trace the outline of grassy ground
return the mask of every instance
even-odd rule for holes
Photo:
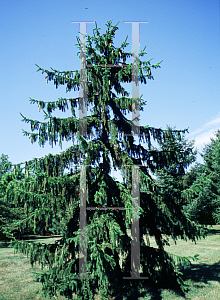
[[[173,242],[166,250],[174,254],[186,256],[194,256],[195,254],[199,254],[199,260],[193,263],[191,267],[184,271],[186,282],[189,289],[185,298],[179,295],[175,291],[162,289],[160,290],[150,289],[146,291],[140,291],[138,295],[137,292],[127,291],[126,297],[122,295],[115,298],[115,300],[136,300],[154,300],[158,299],[167,300],[185,299],[202,300],[220,300],[220,225],[213,227],[212,233],[205,239],[200,240],[195,244],[191,242],[179,241],[176,246]],[[41,284],[35,281],[34,273],[41,269],[37,266],[32,269],[27,258],[21,254],[14,254],[14,249],[6,247],[3,243],[0,247],[0,300],[20,300],[37,299],[50,300],[54,299],[42,297],[38,292],[41,288]],[[59,296],[58,300],[64,300],[64,297]],[[153,240],[151,240],[151,246],[155,245]],[[47,239],[48,243],[51,242],[51,239]]]

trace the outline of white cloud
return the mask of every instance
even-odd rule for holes
[[[215,131],[217,130],[213,129],[208,130],[210,131],[203,132],[203,133],[198,135],[194,138],[195,140],[195,147],[199,148],[203,148],[205,145],[206,144],[210,143],[211,142],[211,138],[214,138],[215,136]]]
[[[211,126],[209,125],[213,126],[212,125],[220,124],[220,117],[217,118],[205,124],[207,126]]]
[[[195,131],[189,134],[191,140],[192,137],[195,141],[195,147],[201,152],[203,149],[203,147],[211,142],[211,138],[214,138],[216,133],[219,128],[220,130],[220,118],[219,116],[214,119],[204,124],[202,127]]]
[[[220,121],[220,117],[216,117],[216,118],[211,121],[210,121],[206,123],[199,129],[191,133],[190,132],[188,136],[194,136],[203,131],[205,131],[210,128],[211,129],[207,132],[214,131],[215,131],[220,128]],[[218,124],[219,126],[217,126]]]

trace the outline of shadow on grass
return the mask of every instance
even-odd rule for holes
[[[209,229],[208,235],[219,235],[220,233],[220,229],[211,228],[213,229]]]
[[[123,296],[119,296],[114,299],[116,300],[124,300],[122,299],[131,300],[137,300],[141,297],[145,298],[143,297],[149,296],[151,297],[150,300],[162,300],[161,291],[160,289],[154,288],[145,288],[145,290],[141,292],[136,290],[133,290],[129,292],[127,292],[127,295],[124,291]],[[124,295],[124,299],[123,297]]]
[[[211,235],[219,235],[220,233],[220,225],[209,225],[207,229],[208,229],[208,233],[209,237]]]
[[[187,280],[189,280],[189,279],[195,282],[201,283],[202,282],[207,284],[209,280],[210,281],[216,281],[220,283],[220,261],[216,262],[218,263],[211,264],[207,264],[203,263],[193,265],[189,268],[183,271],[183,278]]]
[[[112,299],[117,300],[135,300],[142,299],[157,300],[161,300],[163,299],[162,295],[162,291],[165,289],[169,289],[169,287],[163,287],[160,285],[152,284],[146,283],[148,282],[141,281],[141,283],[136,282],[136,284],[128,284],[127,287],[124,287],[119,290],[118,293],[113,293],[114,298]],[[176,295],[184,297],[185,295],[181,290],[171,289]]]
[[[0,241],[0,248],[12,248],[14,247],[10,246],[10,242],[6,241]]]
[[[195,287],[199,288],[201,283],[204,284],[210,284],[210,281],[215,281],[220,283],[220,260],[213,264],[199,263],[193,264],[185,270],[181,270],[183,274],[182,278],[185,281],[190,280],[195,283]],[[131,286],[124,287],[117,295],[116,294],[114,300],[137,300],[143,297],[149,296],[147,299],[154,300],[161,300],[163,299],[162,295],[162,291],[167,288],[158,286],[159,287],[154,287],[143,283],[139,288],[135,286],[131,287]],[[177,295],[182,296],[183,298],[187,297],[187,290],[191,288],[186,281],[186,287],[187,289],[185,294],[179,290],[169,288]]]
[[[58,235],[43,236],[33,235],[27,235],[29,236],[24,236],[20,239],[17,240],[20,241],[27,241],[29,243],[36,243],[37,240],[45,240],[45,241],[50,239],[54,239],[54,240],[58,238],[62,238],[62,236]],[[14,247],[10,245],[10,240],[0,240],[0,248],[5,248],[9,247],[13,248]],[[13,241],[12,239],[11,241]]]

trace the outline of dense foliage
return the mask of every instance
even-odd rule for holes
[[[7,186],[5,198],[11,199],[18,204],[24,203],[27,225],[36,227],[36,221],[44,218],[47,227],[51,227],[57,215],[62,221],[63,238],[54,244],[30,244],[24,241],[15,241],[13,247],[28,254],[32,264],[38,262],[50,268],[44,270],[40,277],[45,293],[52,296],[59,292],[71,299],[73,293],[77,294],[78,299],[92,299],[97,288],[103,300],[109,294],[121,289],[127,285],[133,286],[141,284],[161,284],[172,287],[182,287],[182,282],[174,262],[189,263],[187,258],[175,257],[163,250],[170,237],[174,239],[182,238],[194,241],[202,235],[203,231],[188,219],[179,207],[174,194],[167,202],[165,193],[150,174],[171,168],[179,176],[190,161],[186,161],[184,157],[189,157],[188,148],[164,147],[156,149],[152,145],[152,139],[161,145],[177,139],[181,141],[183,135],[187,130],[168,130],[146,126],[140,126],[139,144],[137,145],[132,134],[132,122],[125,117],[126,113],[134,110],[132,100],[120,82],[132,83],[132,64],[126,64],[126,59],[133,55],[123,50],[128,44],[125,40],[119,48],[114,46],[113,38],[118,27],[108,22],[106,33],[101,35],[96,25],[93,36],[88,36],[86,62],[94,66],[87,68],[88,86],[87,95],[89,104],[93,105],[91,116],[87,116],[87,133],[94,136],[79,136],[79,120],[75,115],[75,109],[79,104],[79,98],[64,98],[48,102],[31,99],[31,103],[36,103],[44,113],[46,122],[41,122],[23,117],[23,121],[30,123],[32,132],[23,131],[25,135],[29,136],[32,143],[38,140],[41,147],[48,141],[52,145],[59,141],[61,147],[63,140],[72,141],[74,144],[60,154],[47,156],[24,163],[25,177],[20,180],[12,180]],[[79,241],[81,233],[79,229],[80,214],[79,197],[79,187],[87,191],[87,207],[121,207],[127,210],[87,210],[87,274],[93,278],[77,279],[79,275],[79,263],[86,255],[78,256]],[[144,277],[150,278],[141,280],[126,280],[122,277],[131,277],[131,245],[133,241],[128,231],[132,223],[139,222],[141,247],[140,260]],[[80,89],[80,72],[74,71],[47,70],[37,67],[46,77],[47,81],[54,81],[55,86],[66,85],[68,91]],[[140,197],[139,219],[132,220],[132,166],[139,164]],[[148,80],[153,79],[152,70],[160,67],[160,63],[152,66],[150,61],[139,61],[140,82],[146,84]],[[110,156],[114,167],[123,172],[124,183],[119,182],[110,176],[111,165]],[[64,111],[71,107],[72,117],[58,118],[51,114],[57,109]],[[145,244],[144,235],[155,237],[159,249],[151,247],[149,241]],[[123,64],[121,68],[107,67],[96,67],[100,64]],[[89,165],[86,170],[87,177],[85,186],[82,175],[85,165]],[[140,111],[146,102],[140,98]],[[171,161],[179,162],[174,169]],[[115,117],[110,119],[110,108]],[[146,143],[146,148],[140,145],[141,141]],[[19,167],[15,166],[14,171],[16,175]],[[120,260],[120,254],[124,254],[124,260]],[[138,56],[146,54],[143,49]]]
[[[218,130],[216,134],[214,139],[211,139],[211,143],[205,146],[203,150],[202,156],[204,160],[204,164],[197,164],[191,171],[189,175],[190,179],[188,189],[186,189],[185,194],[188,199],[187,204],[184,209],[189,218],[201,224],[211,224],[211,225],[220,223],[220,177],[219,173],[220,169],[220,131]]]
[[[8,155],[1,154],[3,155],[0,158],[0,178],[5,174],[8,172],[10,172],[12,169],[12,164],[8,159]]]
[[[186,183],[188,174],[186,171],[191,164],[196,161],[196,156],[197,152],[193,149],[194,147],[194,141],[188,142],[185,137],[184,133],[182,137],[175,137],[170,133],[167,139],[163,141],[159,141],[159,150],[164,151],[170,152],[170,156],[167,165],[164,165],[164,168],[155,172],[157,179],[157,185],[160,190],[161,194],[165,195],[166,201],[172,202],[174,201],[181,209],[184,204],[186,204],[186,200],[182,192],[189,186],[189,182]],[[167,130],[171,132],[172,128],[168,126]],[[178,156],[174,155],[174,153],[178,153]],[[173,198],[172,201],[169,199]]]
[[[2,154],[0,161],[0,238],[5,240],[15,237],[13,236],[20,237],[21,233],[19,227],[23,229],[22,223],[26,218],[22,205],[18,207],[13,203],[12,199],[4,199],[5,194],[8,186],[11,181],[15,180],[19,180],[24,176],[19,172],[16,177],[12,172],[12,162],[10,162],[7,155]]]

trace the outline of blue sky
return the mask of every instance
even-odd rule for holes
[[[148,103],[141,115],[140,125],[147,125],[166,129],[166,125],[175,126],[177,130],[189,127],[188,139],[195,139],[195,146],[201,151],[205,143],[209,143],[213,134],[220,126],[220,51],[219,0],[193,0],[171,0],[147,0],[138,2],[129,0],[113,1],[84,0],[80,1],[67,0],[57,1],[48,0],[28,1],[24,0],[16,1],[1,1],[0,20],[0,38],[1,42],[0,55],[1,74],[0,87],[1,114],[0,123],[0,152],[9,156],[9,160],[14,164],[52,153],[60,153],[61,149],[57,146],[52,149],[47,143],[43,149],[37,143],[31,144],[29,138],[22,135],[22,129],[30,132],[30,125],[21,122],[20,112],[28,118],[43,121],[43,113],[38,111],[37,105],[30,104],[29,97],[39,100],[48,101],[54,101],[61,97],[77,97],[79,93],[73,91],[65,95],[65,87],[55,88],[52,82],[46,83],[45,76],[38,72],[35,63],[46,69],[52,68],[60,70],[75,70],[80,68],[80,61],[77,55],[76,38],[80,26],[70,21],[96,21],[101,30],[101,34],[105,32],[107,21],[113,19],[113,25],[119,21],[119,29],[116,33],[115,46],[120,46],[127,36],[130,44],[125,50],[131,51],[131,25],[123,21],[148,21],[148,24],[140,24],[140,51],[146,45],[147,54],[142,59],[146,60],[153,58],[152,63],[156,63],[162,60],[161,68],[154,71],[154,80],[149,81],[146,85],[141,84],[140,93]],[[87,24],[87,32],[90,36],[96,24]],[[126,84],[127,91],[131,93],[131,85]],[[64,143],[63,150],[72,144]],[[61,112],[55,116],[65,117]]]

